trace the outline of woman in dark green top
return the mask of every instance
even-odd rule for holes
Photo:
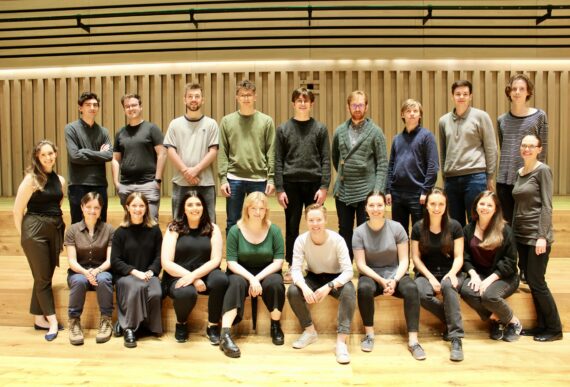
[[[229,270],[229,286],[224,297],[220,349],[229,357],[240,357],[240,350],[231,338],[230,331],[232,324],[237,324],[243,318],[243,309],[245,297],[249,294],[252,298],[261,296],[271,315],[271,335],[274,345],[282,345],[284,341],[284,336],[280,326],[280,320],[285,298],[285,289],[281,273],[284,255],[284,244],[281,230],[269,221],[269,213],[266,195],[260,192],[253,192],[248,195],[244,202],[241,219],[229,231],[226,242],[227,254],[227,266]]]

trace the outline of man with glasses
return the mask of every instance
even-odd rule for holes
[[[333,139],[332,150],[332,161],[337,172],[337,176],[333,191],[339,223],[339,233],[344,239],[349,249],[351,260],[353,259],[352,240],[355,218],[357,226],[366,221],[365,203],[368,192],[384,192],[386,183],[388,164],[385,138],[381,128],[365,115],[368,109],[368,96],[364,91],[356,90],[347,97],[347,108],[351,118],[336,128]]]
[[[133,192],[142,192],[149,202],[149,210],[154,219],[158,221],[158,215],[160,203],[160,191],[166,156],[166,152],[163,144],[163,134],[158,126],[142,119],[142,102],[139,94],[127,94],[120,99],[128,121],[127,125],[120,129],[116,135],[113,151],[112,171],[113,175],[113,181],[120,199],[121,204],[125,206],[126,198]]]
[[[177,219],[184,214],[178,214],[180,202],[186,193],[191,190],[201,193],[207,205],[208,214],[211,221],[215,222],[215,209],[216,201],[215,182],[213,164],[218,154],[219,138],[219,130],[217,122],[213,119],[203,114],[202,107],[205,102],[201,85],[197,83],[190,83],[185,86],[184,102],[186,110],[184,115],[175,119],[170,122],[164,141],[168,156],[174,167],[172,198],[172,208],[173,218]]]
[[[279,204],[285,209],[286,233],[286,260],[291,268],[294,243],[299,234],[299,224],[301,220],[303,209],[314,203],[321,205],[325,202],[330,182],[330,146],[327,126],[311,117],[311,111],[314,103],[315,97],[311,90],[301,87],[293,91],[291,99],[295,115],[277,128],[275,143],[275,185]],[[284,276],[285,283],[291,282],[291,277],[289,269]]]
[[[226,234],[241,216],[242,207],[245,196],[252,192],[259,191],[269,195],[274,192],[274,144],[275,128],[272,118],[256,110],[255,106],[256,98],[256,88],[254,83],[248,80],[244,80],[237,84],[236,99],[240,110],[224,116],[220,122],[220,151],[218,155],[218,164],[220,183],[220,191],[226,199],[227,225]]]
[[[466,80],[458,80],[453,83],[451,89],[455,109],[440,118],[439,122],[442,174],[445,181],[445,191],[448,197],[449,215],[460,223],[462,227],[466,225],[466,215],[469,219],[473,201],[478,194],[486,189],[494,191],[494,177],[497,165],[497,158],[498,152],[493,124],[488,114],[484,111],[471,107],[470,103],[472,99],[472,84]]]
[[[95,122],[95,118],[99,111],[100,101],[96,93],[88,91],[82,93],[78,100],[80,118],[76,121],[67,124],[64,129],[68,158],[69,187],[68,194],[72,224],[82,220],[81,200],[83,196],[89,192],[97,192],[103,197],[103,207],[101,213],[101,220],[105,222],[107,217],[107,205],[108,201],[106,172],[105,163],[111,161],[112,157],[111,141],[108,130]]]

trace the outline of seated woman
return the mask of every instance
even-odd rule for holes
[[[226,243],[227,255],[227,266],[230,272],[229,277],[229,285],[224,297],[222,311],[222,326],[220,342],[220,348],[226,356],[234,358],[240,357],[241,353],[231,336],[231,326],[242,320],[244,303],[246,296],[256,297],[261,296],[270,313],[271,319],[271,326],[270,330],[273,344],[281,346],[284,342],[284,335],[280,325],[281,314],[285,300],[285,289],[281,273],[284,256],[284,243],[281,231],[276,225],[270,222],[267,198],[263,192],[252,192],[245,198],[242,211],[242,216],[236,225],[232,226],[228,234]]]
[[[222,257],[222,237],[219,227],[211,222],[205,200],[198,191],[189,191],[183,197],[177,210],[180,217],[170,223],[164,236],[162,247],[161,261],[164,272],[162,280],[165,291],[173,300],[173,304],[177,320],[175,334],[176,341],[182,343],[188,340],[188,333],[187,320],[196,303],[198,293],[208,294],[208,325],[206,333],[212,345],[219,345],[220,337],[219,323],[221,316],[222,304],[228,283],[227,275],[219,269]]]
[[[371,352],[374,345],[374,315],[375,307],[374,298],[379,295],[394,296],[404,299],[404,311],[408,333],[408,348],[415,360],[424,360],[427,356],[418,341],[420,306],[419,294],[416,284],[408,275],[409,260],[408,253],[408,237],[401,223],[384,218],[385,206],[385,197],[383,193],[369,193],[366,202],[365,209],[369,220],[355,229],[352,242],[355,262],[360,273],[357,290],[358,304],[365,330],[365,336],[361,342],[361,349],[365,352]]]
[[[491,191],[483,191],[474,199],[472,211],[472,221],[464,227],[464,259],[463,270],[470,275],[470,281],[464,281],[461,291],[461,295],[470,306],[477,312],[483,321],[490,320],[490,338],[494,340],[503,340],[509,342],[518,340],[522,325],[505,300],[517,290],[519,283],[519,278],[517,272],[517,255],[516,244],[512,230],[505,222],[497,194]]]
[[[450,361],[462,361],[464,357],[462,347],[462,340],[464,332],[460,307],[459,291],[463,281],[463,277],[460,272],[463,264],[463,234],[460,224],[455,220],[450,218],[448,214],[447,198],[443,190],[434,187],[426,197],[426,208],[423,219],[415,224],[412,229],[412,257],[416,273],[416,282],[420,295],[420,302],[422,306],[441,320],[447,326],[443,339],[451,341]],[[443,301],[438,298],[438,294],[443,294]]]
[[[350,360],[347,344],[356,303],[356,296],[354,286],[351,281],[353,277],[353,271],[347,246],[343,238],[338,234],[326,228],[326,209],[322,205],[314,204],[307,207],[305,211],[305,216],[309,232],[304,233],[297,238],[294,245],[292,266],[291,271],[293,283],[288,289],[287,296],[292,309],[304,330],[302,334],[293,344],[293,348],[302,349],[317,340],[317,334],[307,304],[313,304],[321,302],[328,294],[339,300],[336,351],[336,361],[341,364],[348,364]],[[305,262],[307,266],[307,276],[303,277],[302,269]]]
[[[162,293],[161,286],[158,276],[161,270],[160,258],[162,235],[158,226],[151,216],[147,200],[144,195],[138,192],[133,192],[126,199],[126,210],[123,222],[115,232],[113,239],[111,257],[111,263],[117,290],[118,320],[120,328],[124,329],[124,345],[129,348],[133,348],[137,346],[135,333],[141,325],[146,327],[151,333],[162,334],[161,297]]]
[[[67,251],[69,266],[67,281],[70,289],[68,312],[69,320],[69,340],[72,345],[81,345],[85,342],[80,320],[85,301],[87,290],[96,290],[97,298],[101,315],[99,329],[96,338],[96,343],[105,343],[111,338],[112,330],[113,296],[113,287],[112,274],[108,271],[111,266],[110,261],[111,247],[114,231],[112,226],[100,220],[101,210],[103,206],[103,200],[100,194],[95,192],[89,192],[81,200],[81,208],[83,215],[83,220],[72,225],[66,232],[64,243]]]

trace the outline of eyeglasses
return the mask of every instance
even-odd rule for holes
[[[135,108],[139,106],[139,104],[131,104],[129,105],[124,105],[124,108],[127,109]]]
[[[528,149],[529,150],[534,150],[539,147],[537,145],[529,144],[521,144],[520,148],[524,150]]]
[[[360,109],[360,110],[364,109],[366,105],[362,103],[359,104],[351,104],[350,107],[351,107],[353,111],[354,110]]]
[[[250,99],[254,97],[254,94],[239,94],[238,97],[243,100],[248,99]]]

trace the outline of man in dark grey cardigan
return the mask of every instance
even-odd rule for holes
[[[302,217],[302,208],[314,203],[323,204],[326,198],[330,182],[330,144],[327,126],[311,117],[311,112],[315,98],[311,90],[301,87],[293,91],[291,99],[294,110],[294,117],[280,125],[276,130],[275,149],[275,183],[278,201],[285,210],[286,230],[286,259],[290,268],[292,261],[294,243],[299,234],[299,224]],[[284,278],[287,283],[291,281],[290,272],[286,271]]]
[[[333,165],[337,171],[337,177],[333,191],[339,222],[339,233],[346,241],[351,258],[353,258],[352,239],[355,217],[358,226],[366,221],[365,202],[368,192],[375,191],[384,193],[388,168],[386,144],[384,135],[381,128],[370,119],[365,116],[368,109],[368,97],[365,92],[358,90],[352,92],[347,99],[347,108],[352,117],[336,128],[333,139],[332,150]]]

